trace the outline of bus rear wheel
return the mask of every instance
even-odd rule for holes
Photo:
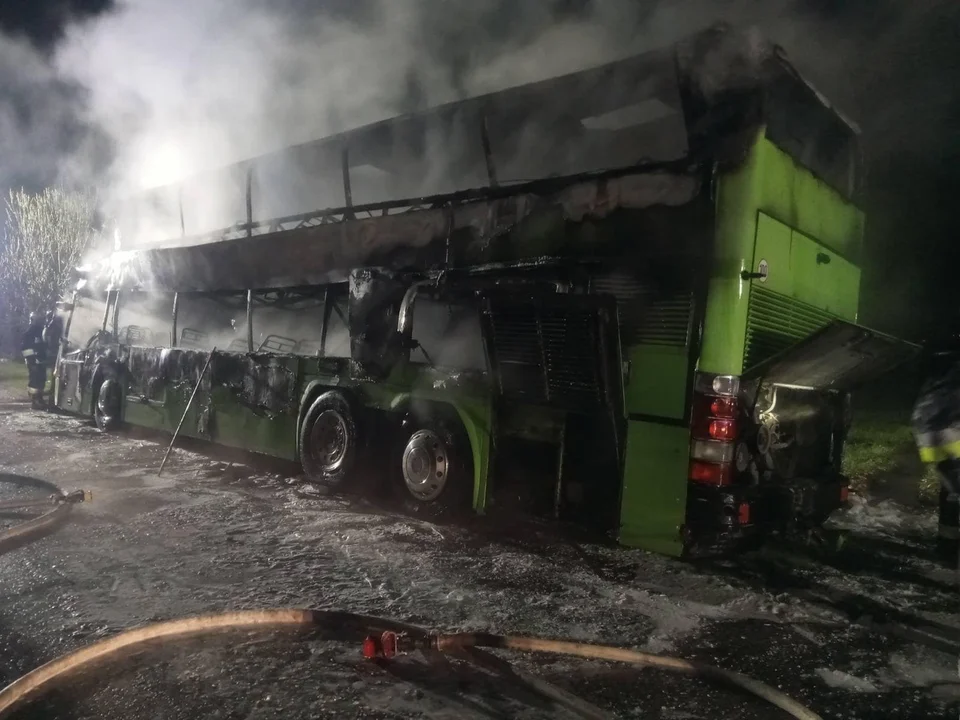
[[[121,396],[119,384],[117,380],[110,378],[103,381],[99,387],[95,401],[94,410],[94,418],[97,428],[102,432],[107,432],[116,429],[119,424],[121,411]]]
[[[301,463],[308,481],[335,490],[341,489],[348,479],[355,464],[358,441],[358,430],[350,404],[340,392],[330,391],[319,396],[311,405],[304,417],[300,432]]]
[[[397,455],[399,470],[394,485],[404,507],[417,516],[433,517],[465,511],[469,509],[473,486],[473,465],[469,442],[459,420],[442,416],[413,417],[404,427]]]

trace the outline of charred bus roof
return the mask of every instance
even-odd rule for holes
[[[153,291],[210,292],[293,287],[345,282],[353,268],[380,267],[421,272],[443,268],[528,264],[546,256],[593,258],[602,243],[589,231],[583,239],[568,230],[588,217],[599,221],[620,211],[635,211],[656,206],[674,208],[688,204],[700,194],[702,180],[698,175],[663,166],[641,174],[629,173],[535,182],[510,191],[470,192],[436,198],[438,202],[415,207],[336,210],[320,216],[316,221],[272,233],[179,247],[146,249],[116,252],[107,258],[96,273],[95,284],[102,289],[134,288]]]
[[[802,79],[775,44],[719,24],[668,47],[581,71],[404,115],[269,154],[150,191],[124,207],[117,220],[126,247],[152,247],[125,264],[128,283],[178,290],[236,289],[329,281],[360,265],[430,266],[457,232],[480,245],[539,209],[574,217],[590,204],[641,207],[659,203],[682,204],[696,197],[704,171],[715,163],[736,164],[763,125],[768,138],[846,197],[854,198],[859,180],[858,131]]]

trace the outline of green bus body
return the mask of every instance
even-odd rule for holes
[[[740,169],[720,176],[717,186],[714,253],[705,305],[702,340],[696,365],[702,372],[738,376],[751,364],[750,351],[758,355],[754,362],[785,349],[838,318],[856,323],[861,269],[845,258],[859,254],[865,218],[860,210],[760,135]],[[689,427],[630,420],[621,512],[620,542],[677,555],[683,550],[680,532],[686,512]],[[682,420],[687,408],[689,381],[687,348],[671,350],[639,346],[630,351],[650,382],[635,389],[637,412]],[[762,258],[768,261],[769,273],[766,279],[744,279],[741,273],[755,271]],[[819,252],[830,255],[830,263],[817,262]]]
[[[197,382],[200,388],[184,419],[182,435],[292,461],[303,460],[302,429],[314,399],[333,390],[349,399],[359,416],[364,453],[383,459],[382,473],[394,477],[405,418],[437,414],[458,419],[469,447],[474,512],[494,512],[506,473],[524,473],[530,452],[509,448],[546,448],[549,481],[538,481],[537,492],[552,494],[553,513],[595,523],[625,544],[679,557],[698,548],[720,549],[763,524],[750,513],[777,516],[782,498],[812,498],[811,523],[841,504],[845,483],[838,470],[844,429],[840,421],[847,376],[881,353],[850,350],[871,342],[904,354],[897,344],[851,325],[857,321],[864,216],[849,197],[793,158],[764,123],[754,123],[734,159],[629,169],[608,178],[588,175],[527,193],[530,214],[480,243],[459,240],[456,216],[436,245],[441,251],[420,269],[397,269],[400,292],[419,282],[444,303],[447,290],[463,291],[480,310],[486,370],[435,367],[411,359],[411,346],[389,336],[380,350],[357,348],[369,332],[359,311],[364,295],[349,295],[351,358],[304,354],[254,351],[249,328],[245,348],[216,350],[207,376],[199,377],[210,350],[178,347],[177,300],[173,300],[171,341],[152,348],[122,341],[116,319],[125,299],[153,282],[183,301],[200,289],[203,268],[174,273],[171,264],[155,263],[150,281],[110,284],[100,329],[112,335],[106,343],[65,354],[59,366],[57,402],[64,410],[96,415],[105,378],[115,378],[121,391],[121,421],[169,433],[177,429]],[[783,441],[792,416],[769,413],[744,435],[754,418],[742,412],[762,406],[763,377],[777,377],[781,396],[815,419],[821,435],[810,441],[821,464],[795,460],[781,480],[779,449],[766,450],[740,464],[742,448],[770,445],[764,431]],[[710,408],[738,407],[738,437],[701,438],[702,385],[712,378],[752,389],[751,402],[720,391]],[[543,367],[507,358],[507,342],[533,342],[503,335],[515,306],[535,314]],[[626,193],[633,178],[685,182],[690,193],[677,202],[655,199],[627,208]],[[478,208],[475,218],[502,214],[511,190],[493,187],[489,196],[450,197],[430,207]],[[694,446],[738,453],[736,463],[726,454],[716,487],[693,478]],[[270,262],[251,258],[271,237],[236,240],[237,255],[255,268]],[[329,282],[340,287],[365,266],[331,254],[328,263],[345,271]],[[276,284],[246,287],[240,278],[228,290],[248,291],[247,324],[258,311],[249,304]],[[810,353],[822,358],[837,350],[847,354],[827,370],[810,364]],[[371,311],[395,324],[399,295]],[[572,199],[590,189],[586,213],[570,210]],[[618,275],[623,270],[654,283],[653,292]],[[198,248],[190,263],[210,262],[217,249]],[[582,410],[571,404],[578,391],[596,402]],[[624,207],[600,211],[615,189]],[[637,318],[625,313],[641,294],[643,311]],[[308,229],[295,229],[274,237],[307,238]],[[546,385],[541,399],[525,400],[541,380]],[[341,219],[346,229],[358,225],[348,207]],[[549,336],[557,317],[566,329]],[[388,220],[363,220],[371,230]],[[360,240],[348,238],[343,246],[351,251]],[[408,293],[416,319],[416,290]],[[154,257],[175,257],[175,248]]]

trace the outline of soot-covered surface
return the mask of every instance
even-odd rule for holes
[[[956,623],[952,578],[923,557],[932,540],[933,518],[887,503],[857,503],[843,520],[857,532],[848,559],[834,564],[754,561],[695,567],[645,553],[571,541],[548,527],[473,523],[469,527],[430,524],[351,500],[321,497],[283,473],[240,466],[194,452],[176,450],[162,478],[155,475],[165,447],[156,441],[124,435],[104,436],[75,419],[26,411],[22,405],[0,405],[0,469],[94,491],[94,503],[76,508],[71,523],[57,534],[0,558],[0,683],[5,684],[47,660],[137,624],[200,613],[267,606],[325,607],[386,616],[442,630],[490,630],[620,644],[712,662],[763,679],[832,718],[957,717],[960,696],[955,656],[849,622],[849,604],[811,600],[811,587],[825,597],[864,598],[944,623]],[[114,664],[58,693],[19,717],[110,718],[307,718],[320,717],[421,718],[573,717],[496,672],[414,656],[383,666],[362,661],[359,644],[330,634],[273,635],[255,633],[168,644]],[[752,700],[675,675],[563,658],[519,657],[516,665],[621,716],[666,719],[779,717],[774,710]]]

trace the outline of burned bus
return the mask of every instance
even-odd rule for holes
[[[818,526],[847,496],[841,465],[852,385],[905,359],[911,347],[857,325],[864,216],[856,204],[862,175],[857,130],[797,74],[778,48],[720,25],[656,52],[390,119],[259,158],[152,193],[127,219],[123,249],[82,279],[71,305],[69,345],[59,362],[56,402],[64,410],[92,416],[103,430],[125,423],[172,433],[184,415],[183,435],[302,463],[306,479],[335,490],[392,493],[413,513],[430,517],[460,509],[489,514],[513,504],[609,533],[622,544],[674,555],[714,554],[775,533],[801,533]]]

